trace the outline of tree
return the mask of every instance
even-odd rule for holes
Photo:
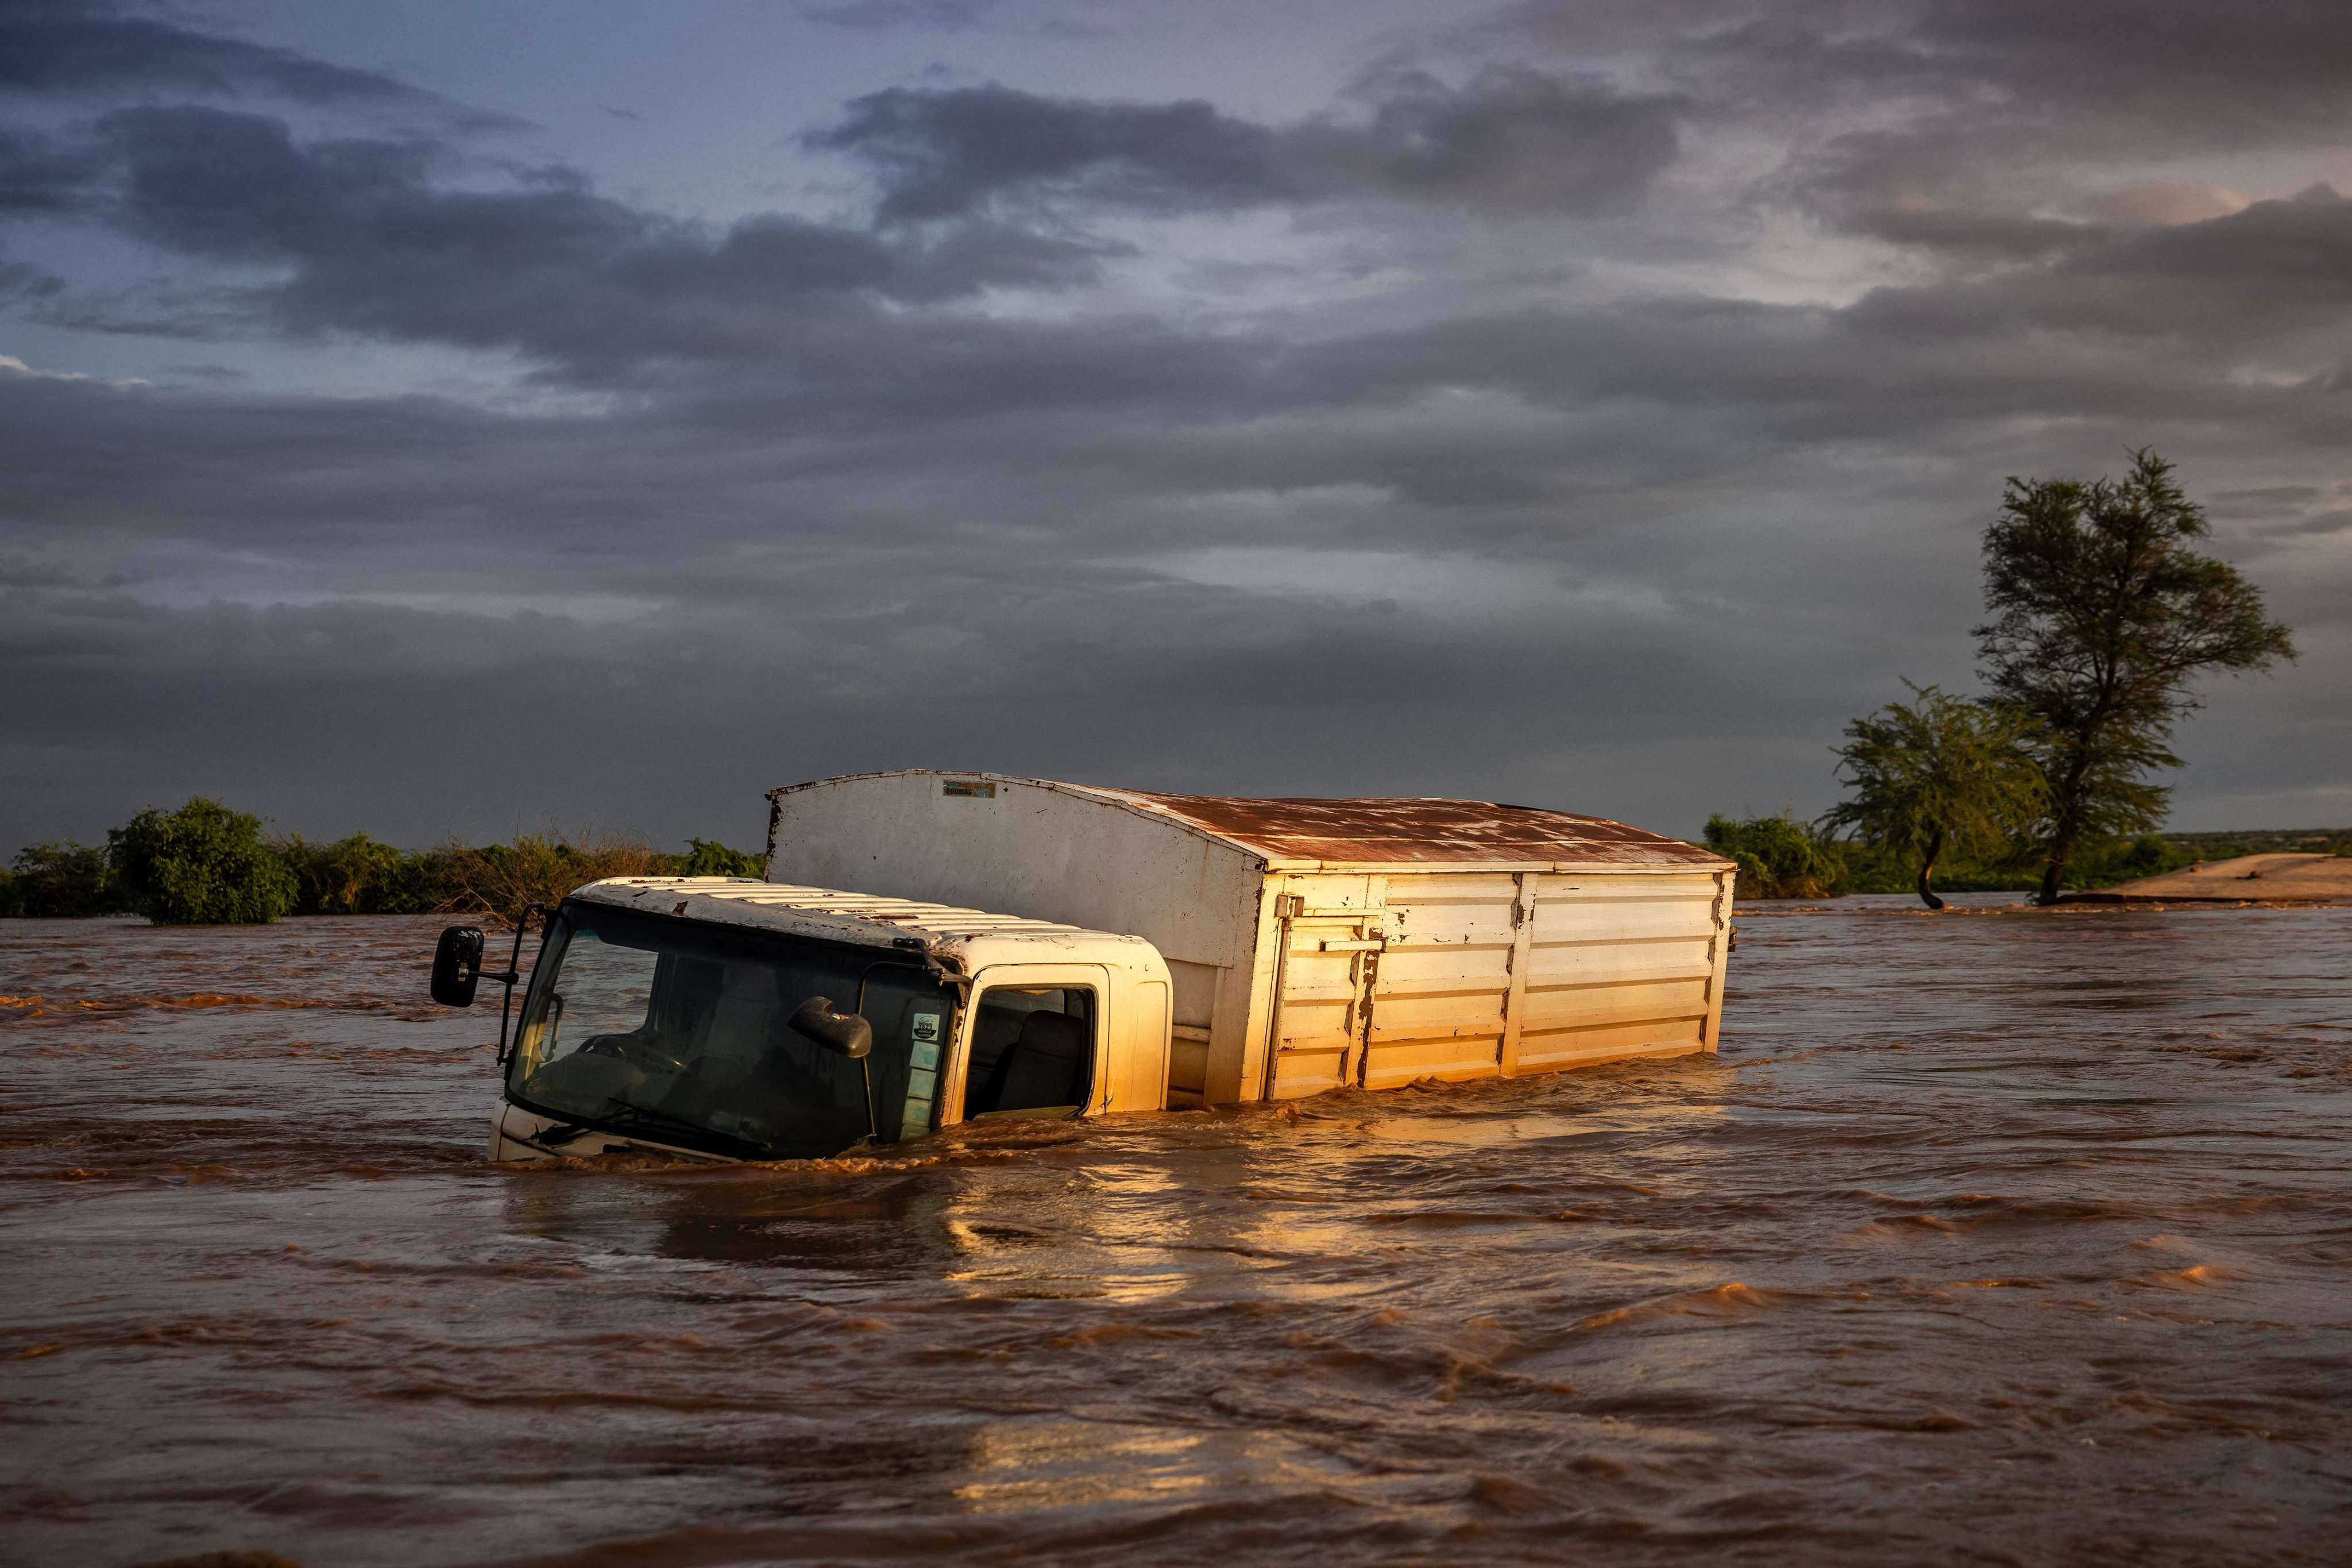
[[[294,904],[297,880],[283,858],[261,840],[259,819],[198,796],[168,816],[150,807],[109,834],[109,858],[131,908],[157,924],[260,923],[275,921]]]
[[[1917,891],[1932,910],[1946,907],[1931,884],[1941,854],[1998,850],[2038,816],[2046,790],[2039,770],[2021,743],[2021,721],[2010,711],[1906,681],[1915,703],[1892,703],[1848,724],[1837,770],[1855,795],[1823,815],[1823,826],[1851,832],[1873,847],[1918,862]]]
[[[2232,567],[2191,548],[2210,532],[2203,513],[2173,479],[2171,464],[2141,448],[2123,479],[2008,481],[2000,516],[1988,528],[1982,551],[1990,622],[1975,630],[1990,698],[2029,728],[2050,792],[2034,835],[2043,871],[2040,902],[2054,903],[2069,862],[2085,840],[2155,828],[2162,820],[2169,791],[2149,781],[2152,771],[2180,765],[2167,745],[2179,718],[2200,705],[2189,683],[2204,671],[2257,672],[2295,654],[2287,627],[2268,619],[2261,593]]]

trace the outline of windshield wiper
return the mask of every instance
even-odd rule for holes
[[[735,1134],[730,1134],[688,1117],[616,1099],[607,1100],[612,1110],[594,1118],[595,1125],[609,1131],[640,1130],[665,1130],[687,1132],[698,1138],[721,1140],[741,1148],[765,1153],[767,1145]]]
[[[690,1119],[617,1099],[607,1099],[607,1110],[587,1116],[575,1115],[562,1123],[519,1140],[553,1152],[595,1131],[618,1132],[657,1130],[683,1131],[701,1137],[716,1137],[764,1153],[764,1146],[719,1131]]]

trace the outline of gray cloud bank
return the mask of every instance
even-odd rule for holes
[[[2224,549],[2270,588],[2308,651],[2284,679],[2228,689],[2187,738],[2186,820],[2352,821],[2346,376],[2352,205],[2333,192],[2352,132],[2322,105],[2352,19],[2288,5],[2256,43],[2205,6],[2147,7],[2099,73],[2100,32],[2037,6],[1520,5],[1367,64],[1324,111],[1274,123],[1189,97],[1157,102],[1001,85],[884,87],[811,110],[798,147],[865,181],[863,210],[700,219],[604,192],[580,169],[484,156],[477,121],[395,80],[116,10],[37,5],[0,22],[1,90],[0,309],[53,333],[169,346],[158,367],[218,349],[452,353],[506,367],[507,396],[407,384],[363,395],[155,374],[142,386],[0,363],[0,678],[19,699],[0,760],[14,839],[93,834],[139,805],[215,788],[314,834],[366,826],[413,840],[557,821],[751,836],[761,787],[820,772],[940,763],[1248,793],[1459,793],[1601,811],[1688,832],[1709,809],[1819,808],[1838,725],[1916,679],[1966,680],[1976,536],[2008,472],[2099,471],[2153,441],[2213,500]],[[929,7],[891,25],[985,26],[986,7]]]
[[[1487,66],[1457,89],[1424,70],[1383,71],[1358,86],[1362,114],[1326,115],[1280,129],[1231,118],[1202,100],[1140,105],[1046,97],[998,86],[941,89],[890,89],[851,100],[840,122],[803,137],[806,146],[864,158],[880,175],[878,216],[886,221],[948,218],[1024,200],[1159,213],[1215,211],[1367,197],[1457,203],[1510,210],[1583,213],[1634,201],[1677,156],[1677,99],[1622,93],[1604,80],[1565,78],[1524,66]]]

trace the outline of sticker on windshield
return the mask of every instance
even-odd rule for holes
[[[936,1091],[936,1073],[920,1069],[910,1072],[908,1089],[902,1108],[898,1138],[903,1139],[923,1135],[930,1130],[932,1105]]]
[[[940,1059],[945,1015],[938,1012],[914,1012],[909,1016],[910,1050],[908,1081],[898,1135],[902,1139],[923,1135],[929,1131],[937,1086],[937,1069]]]

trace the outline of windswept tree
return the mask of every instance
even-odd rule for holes
[[[2039,817],[2047,791],[2039,768],[2022,743],[2023,723],[2015,713],[1905,680],[1915,700],[1892,703],[1848,724],[1837,772],[1853,794],[1821,818],[1826,828],[1849,832],[1872,847],[1916,863],[1918,896],[1933,910],[1946,907],[1932,887],[1935,868],[1943,854],[1999,851]]]
[[[2205,671],[2257,672],[2295,654],[2287,627],[2268,618],[2262,594],[2231,566],[2192,548],[2210,532],[2203,512],[2175,482],[2171,465],[2143,448],[2121,480],[2009,480],[2001,512],[1984,537],[1984,571],[1990,622],[1977,628],[1982,673],[1994,700],[2028,727],[2050,791],[2034,836],[2043,871],[2039,901],[2054,903],[2069,863],[2085,841],[2159,826],[2170,793],[2149,776],[2180,763],[2167,745],[2180,717],[2200,705],[2190,682]]]

